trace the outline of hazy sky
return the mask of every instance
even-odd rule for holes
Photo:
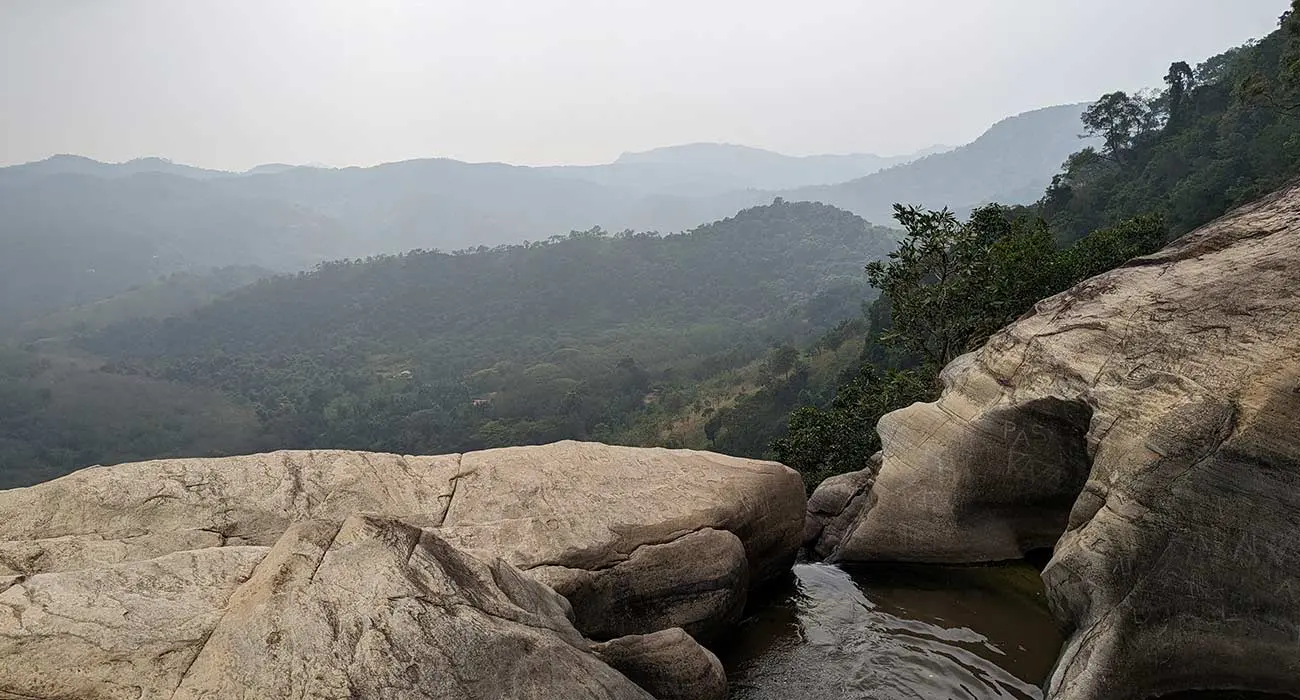
[[[1157,85],[1171,60],[1195,62],[1274,28],[1284,0],[549,0],[0,0],[0,163],[26,162],[57,153],[76,153],[114,162],[152,154],[207,167],[242,169],[263,162],[363,164],[430,156],[527,164],[603,162],[625,151],[700,140],[743,143],[795,154],[859,151],[899,154],[935,143],[964,143],[1004,116],[1043,106],[1091,99],[1105,91]]]

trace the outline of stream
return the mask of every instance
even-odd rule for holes
[[[787,580],[752,600],[744,621],[717,650],[730,678],[732,700],[821,700],[825,699],[934,700],[1037,699],[1063,640],[1047,609],[1038,571],[1027,563],[982,567],[904,566],[840,568],[823,564],[799,563]]]

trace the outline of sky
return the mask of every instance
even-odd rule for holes
[[[239,170],[267,162],[358,166],[427,156],[524,164],[606,163],[624,152],[690,142],[740,143],[797,155],[852,152],[905,153],[932,145],[967,143],[997,120],[1035,108],[1092,99],[1107,91],[1158,86],[1171,60],[1198,61],[1271,31],[1287,3],[1280,0],[767,0],[0,0],[0,165],[27,162],[62,152],[115,162],[152,155],[203,167]]]

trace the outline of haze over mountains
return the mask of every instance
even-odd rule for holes
[[[746,189],[774,190],[840,183],[867,175],[889,167],[910,162],[932,154],[952,150],[950,146],[936,146],[914,153],[896,156],[883,156],[872,154],[818,155],[797,157],[737,144],[695,143],[622,154],[614,163],[591,166],[559,166],[538,168],[548,173],[649,193],[689,196],[699,196]]]
[[[0,327],[116,295],[171,274],[239,265],[284,272],[306,269],[322,261],[422,249],[454,250],[541,239],[578,229],[682,231],[773,199],[824,201],[853,212],[874,223],[890,224],[890,206],[896,201],[960,208],[994,200],[1013,203],[1035,200],[1069,153],[1079,149],[1079,104],[1037,110],[999,122],[973,143],[940,153],[885,157],[867,154],[794,157],[736,145],[694,144],[626,154],[613,163],[594,166],[528,167],[435,158],[339,169],[271,164],[240,173],[195,168],[152,157],[111,165],[75,156],[58,156],[25,165],[0,168],[1,244],[8,253],[0,264]]]

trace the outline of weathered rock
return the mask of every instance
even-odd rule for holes
[[[0,579],[0,694],[0,698],[79,698],[104,700],[169,697],[220,618],[225,600],[247,580],[268,549],[263,547],[225,547],[173,553],[158,558],[85,570]]]
[[[727,680],[721,662],[712,653],[700,646],[681,628],[673,628],[647,635],[626,636],[593,646],[592,651],[600,658],[648,691],[658,700],[725,700],[728,696]]]
[[[830,553],[832,560],[890,560],[952,563],[1014,559],[1033,549],[1051,547],[1065,528],[1068,512],[1088,476],[1089,464],[1084,440],[1091,412],[1083,401],[1066,401],[1050,396],[1004,405],[991,405],[964,415],[971,406],[958,403],[968,397],[950,392],[937,404],[917,404],[886,415],[879,423],[884,448],[882,465],[865,500],[860,495],[857,503],[867,505],[847,523],[836,516],[836,526],[823,534],[815,549],[825,552],[835,536],[842,536]],[[971,356],[948,367],[947,382],[961,376]]]
[[[318,521],[295,525],[271,551],[252,579],[235,593],[225,613],[172,696],[176,700],[207,698],[512,698],[540,700],[559,697],[649,699],[647,692],[587,651],[587,644],[566,618],[567,607],[559,595],[501,562],[486,564],[448,545],[431,533],[392,520],[364,517],[347,519],[341,526]]]
[[[707,639],[717,634],[722,627],[738,621],[743,611],[748,589],[748,565],[742,544],[736,536],[725,530],[704,529],[658,545],[643,545],[627,558],[611,567],[592,571],[546,566],[533,569],[528,573],[563,595],[572,603],[576,625],[588,636],[597,639],[610,639],[638,633],[645,629],[683,628],[697,638]],[[683,567],[690,573],[689,577],[683,577]]]
[[[355,512],[380,512],[416,525],[438,526],[449,504],[461,455],[418,457],[328,450],[324,451],[290,451],[230,458],[161,460],[85,469],[33,487],[0,491],[0,566],[22,574],[67,570],[153,557],[164,553],[206,546],[241,544],[271,546],[293,521],[305,519],[341,520]]]
[[[34,487],[0,492],[0,512],[15,516],[0,523],[0,573],[30,574],[135,560],[197,547],[239,544],[269,546],[297,519],[340,520],[355,512],[381,513],[420,527],[439,528],[441,537],[485,558],[500,557],[524,570],[538,569],[540,578],[580,600],[580,629],[601,639],[682,625],[694,633],[711,634],[733,621],[750,585],[756,585],[789,568],[799,545],[805,498],[797,474],[781,465],[694,451],[615,447],[592,443],[562,443],[427,458],[341,451],[292,451],[232,458],[165,460],[87,469]],[[743,567],[730,550],[719,560],[680,556],[669,566],[652,551],[707,528],[734,536],[743,551]]]
[[[354,517],[340,523],[314,520],[293,524],[273,547],[224,547],[169,554],[159,558],[73,572],[39,574],[9,587],[0,598],[12,615],[0,621],[0,697],[153,698],[463,698],[472,699],[569,697],[647,700],[652,696],[597,657],[566,617],[568,604],[558,594],[500,561],[485,563],[453,548],[430,533],[388,518]]]
[[[1138,259],[1039,303],[1034,311],[945,369],[943,397],[890,414],[879,425],[883,447],[878,473],[855,476],[855,483],[874,481],[868,494],[845,499],[847,479],[814,496],[816,522],[808,529],[817,550],[839,560],[985,561],[1018,557],[1030,549],[1056,544],[1054,556],[1043,573],[1052,607],[1072,631],[1048,687],[1048,697],[1075,700],[1137,698],[1186,689],[1230,688],[1300,694],[1300,438],[1300,188],[1290,187],[1189,234],[1155,255]]]
[[[464,454],[456,492],[442,526],[445,537],[469,549],[488,551],[526,570],[544,565],[593,570],[623,562],[641,546],[666,543],[705,527],[734,533],[745,549],[752,583],[758,584],[788,570],[799,547],[805,502],[798,474],[779,464],[696,451],[620,447],[569,441],[534,447],[515,447]]]
[[[170,460],[92,468],[37,486],[0,492],[0,598],[13,613],[11,623],[0,613],[0,671],[12,670],[0,691],[46,697],[238,697],[646,697],[588,651],[587,636],[608,639],[681,627],[705,638],[737,619],[750,587],[788,568],[799,545],[804,499],[799,476],[781,465],[690,451],[625,448],[572,442],[458,455],[415,457],[335,451],[284,452],[235,458]],[[621,665],[661,684],[673,673],[652,668],[656,658],[688,660],[712,659],[693,639],[673,641],[670,655],[650,640],[610,650]],[[648,651],[644,660],[630,658],[634,648]],[[121,634],[121,645],[102,642]]]
[[[872,457],[870,465],[862,470],[829,477],[820,484],[808,501],[803,540],[818,556],[825,557],[831,552],[820,550],[821,543],[836,544],[842,541],[848,530],[852,525],[861,505],[857,499],[868,498],[880,463],[880,453]]]

